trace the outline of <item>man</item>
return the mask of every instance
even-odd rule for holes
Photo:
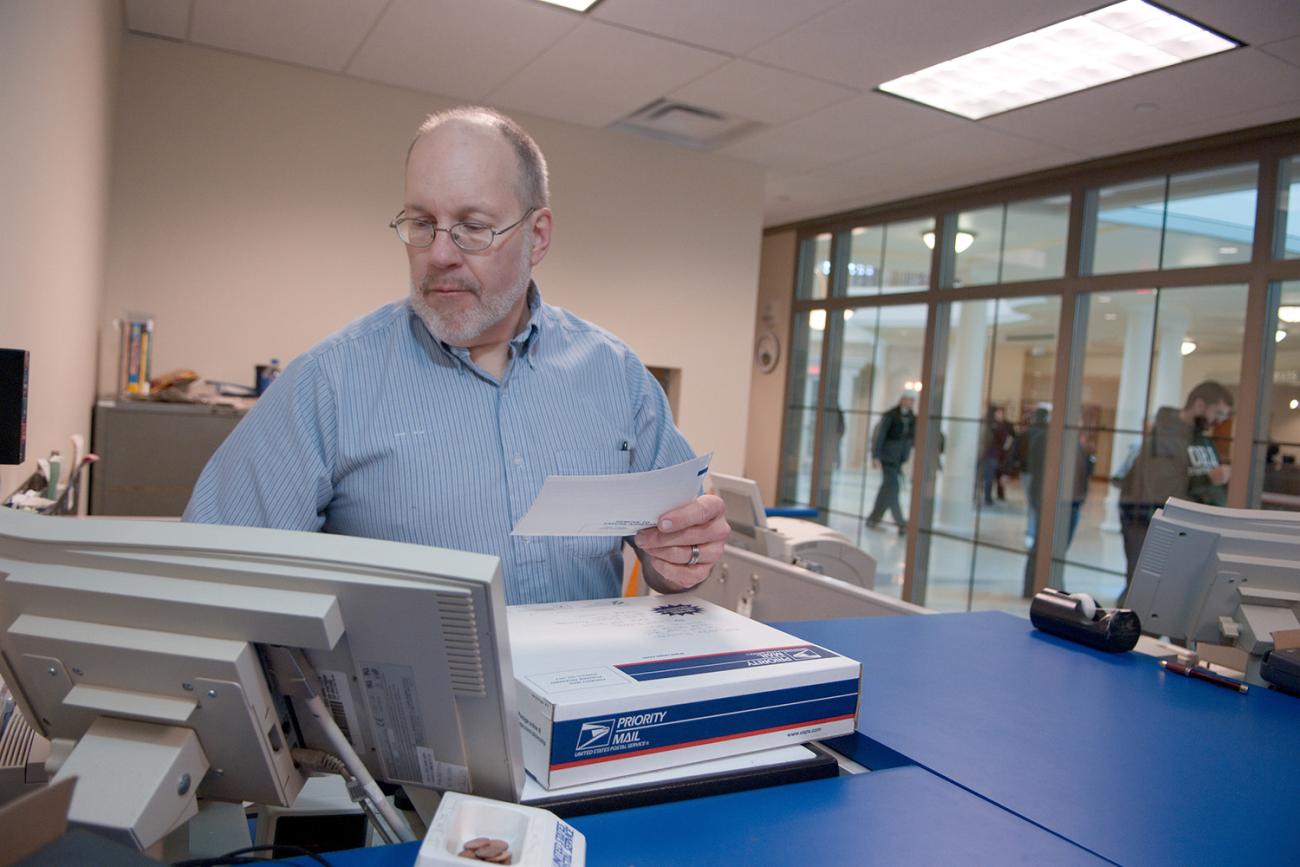
[[[1043,489],[1043,473],[1046,457],[1049,421],[1052,405],[1048,402],[1041,402],[1033,411],[1022,432],[1018,445],[1018,459],[1022,469],[1022,477],[1027,506],[1027,526],[1025,542],[1026,548],[1033,550],[1037,539],[1037,524]]]
[[[411,294],[358,320],[295,359],[220,448],[202,473],[185,514],[185,520],[333,532],[480,552],[500,557],[510,604],[618,596],[622,574],[621,539],[608,537],[511,537],[510,532],[550,474],[621,474],[670,466],[694,455],[674,425],[663,392],[629,347],[603,330],[543,301],[530,273],[550,249],[552,222],[544,157],[531,138],[509,118],[487,109],[468,106],[428,118],[408,151],[403,209],[391,224],[407,248]],[[707,577],[729,533],[721,498],[706,494],[666,513],[632,540],[650,586],[668,593],[688,589]]]
[[[1231,468],[1221,464],[1217,448],[1210,434],[1214,426],[1226,420],[1232,414],[1233,396],[1222,384],[1205,380],[1190,391],[1182,411],[1169,406],[1160,408],[1132,463],[1120,482],[1119,510],[1127,564],[1127,581],[1131,581],[1151,518],[1170,496],[1213,505],[1226,506],[1226,490]]]
[[[893,518],[900,536],[906,534],[906,523],[899,503],[901,467],[909,458],[915,434],[915,417],[913,409],[917,393],[905,390],[901,395],[897,405],[885,413],[878,424],[872,443],[872,467],[881,469],[882,480],[873,509],[865,521],[868,527],[877,527],[887,508]]]
[[[995,485],[998,501],[1005,501],[1005,490],[1003,479],[1015,434],[1015,428],[1005,419],[1005,409],[1001,406],[990,405],[981,451],[979,467],[983,485],[983,497],[985,505],[994,505],[993,492]]]

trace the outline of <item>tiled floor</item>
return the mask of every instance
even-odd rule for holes
[[[931,542],[925,606],[939,610],[1003,610],[1027,616],[1029,601],[1022,596],[1026,558],[1026,503],[1020,482],[1012,479],[1007,485],[1007,500],[977,509],[975,502],[940,511],[960,515],[961,526],[936,525],[937,534],[923,534]],[[1104,605],[1112,605],[1123,588],[1124,554],[1119,532],[1101,528],[1108,486],[1102,482],[1093,482],[1082,509],[1079,525],[1067,555],[1064,580],[1066,590],[1088,592]],[[853,540],[877,560],[876,590],[896,597],[901,594],[906,544],[893,525],[886,523],[867,529],[860,518],[832,513],[828,525]],[[865,501],[860,490],[837,490],[836,502],[856,504]],[[868,476],[868,509],[878,481]],[[901,496],[905,510],[911,491],[906,483]]]

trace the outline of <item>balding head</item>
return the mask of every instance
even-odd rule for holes
[[[440,127],[451,123],[476,125],[493,130],[499,134],[513,150],[517,161],[517,178],[515,184],[515,192],[520,205],[525,208],[543,208],[549,206],[549,192],[548,171],[544,156],[534,140],[512,119],[492,109],[480,106],[462,106],[431,115],[422,123],[408,150],[407,161],[409,167],[411,153],[422,137]]]

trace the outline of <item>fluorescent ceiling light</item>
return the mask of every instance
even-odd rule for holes
[[[540,0],[543,2],[580,12],[585,12],[599,0]]]
[[[826,310],[822,309],[815,309],[810,312],[809,325],[811,330],[816,331],[824,331],[826,324]]]
[[[1191,355],[1197,348],[1197,344],[1189,338],[1185,338],[1182,342],[1180,347],[1180,351],[1183,356]]]
[[[1279,308],[1279,318],[1284,322],[1291,324],[1300,323],[1300,306],[1283,306]]]
[[[1239,43],[1140,0],[1123,1],[999,43],[881,84],[877,89],[974,120],[1237,47]]]
[[[1275,342],[1279,343],[1286,339],[1288,335],[1287,331],[1282,329],[1278,329],[1275,334]]]

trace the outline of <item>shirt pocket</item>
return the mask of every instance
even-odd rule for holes
[[[631,440],[621,440],[602,447],[591,446],[582,448],[561,450],[556,453],[557,469],[560,475],[615,475],[629,472],[631,456]],[[622,545],[622,536],[567,536],[560,538],[560,548],[566,555],[584,558],[612,557],[619,553]]]

